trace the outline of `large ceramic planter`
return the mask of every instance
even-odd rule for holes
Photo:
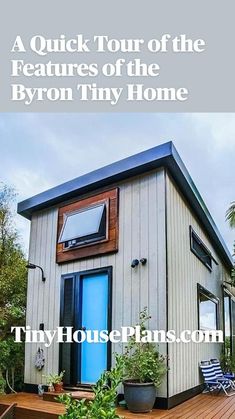
[[[142,383],[127,381],[123,382],[124,388],[124,397],[127,404],[128,410],[134,413],[146,413],[151,411],[154,405],[156,397],[156,389],[154,383]]]

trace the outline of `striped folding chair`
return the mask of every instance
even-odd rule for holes
[[[224,373],[222,370],[220,362],[217,358],[214,358],[210,360],[210,361],[213,366],[215,373],[218,379],[219,378],[223,378],[231,380],[233,388],[235,389],[235,385],[234,381],[235,379],[235,375],[230,373]]]
[[[211,393],[214,391],[218,391],[218,395],[222,390],[226,395],[226,396],[230,396],[235,395],[235,393],[229,393],[228,391],[232,389],[231,380],[224,378],[219,378],[216,376],[214,368],[210,361],[202,361],[199,365],[201,371],[203,376],[204,382],[206,389],[207,390]]]

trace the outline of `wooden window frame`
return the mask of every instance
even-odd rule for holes
[[[118,250],[119,222],[118,200],[119,196],[119,189],[115,188],[83,199],[78,200],[74,202],[60,207],[58,215],[57,240],[56,253],[56,263],[62,263],[97,256],[105,254],[117,252]],[[58,243],[60,233],[64,223],[64,218],[66,214],[72,213],[82,209],[88,208],[98,204],[101,204],[104,203],[106,207],[106,238],[89,243],[85,243],[71,248],[65,248],[63,243]]]

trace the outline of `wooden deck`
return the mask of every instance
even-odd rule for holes
[[[170,410],[159,410],[157,409],[148,414],[132,414],[121,408],[118,409],[118,413],[126,419],[155,419],[159,418],[172,419],[191,419],[204,419],[235,418],[235,396],[228,397],[224,396],[212,396],[208,394],[201,394]],[[58,416],[64,412],[63,406],[58,403],[45,401],[40,397],[34,394],[21,393],[4,396],[0,396],[0,415],[6,407],[13,403],[17,404],[15,411],[15,419],[58,419]]]
[[[17,394],[12,394],[5,396],[0,396],[0,414],[3,410],[3,406],[9,405],[13,403],[18,404],[15,408],[15,419],[58,419],[59,415],[64,413],[64,408],[61,404],[53,402],[49,402],[45,401],[40,397],[34,394],[24,393],[19,393]]]

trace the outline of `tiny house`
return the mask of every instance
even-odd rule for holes
[[[148,328],[156,330],[174,330],[178,336],[182,330],[223,330],[231,348],[235,352],[235,343],[232,338],[235,333],[235,292],[228,284],[233,261],[219,232],[207,208],[172,142],[168,142],[67,182],[19,203],[17,212],[31,221],[29,261],[43,269],[46,280],[42,282],[40,269],[29,270],[27,298],[27,325],[36,330],[41,328],[54,330],[59,326],[68,326],[78,330],[120,329],[124,326],[136,325],[140,311],[147,305],[151,317]],[[30,391],[43,381],[42,375],[65,369],[65,384],[69,387],[88,386],[94,383],[102,371],[112,366],[114,351],[121,351],[121,346],[117,344],[61,343],[53,342],[49,348],[45,348],[45,366],[41,372],[34,367],[38,344],[26,344],[25,363],[25,389]],[[157,394],[159,407],[169,408],[202,391],[198,365],[201,360],[219,357],[222,349],[222,343],[160,343],[160,351],[168,357],[169,369],[167,376]],[[133,259],[146,261],[133,267]]]

